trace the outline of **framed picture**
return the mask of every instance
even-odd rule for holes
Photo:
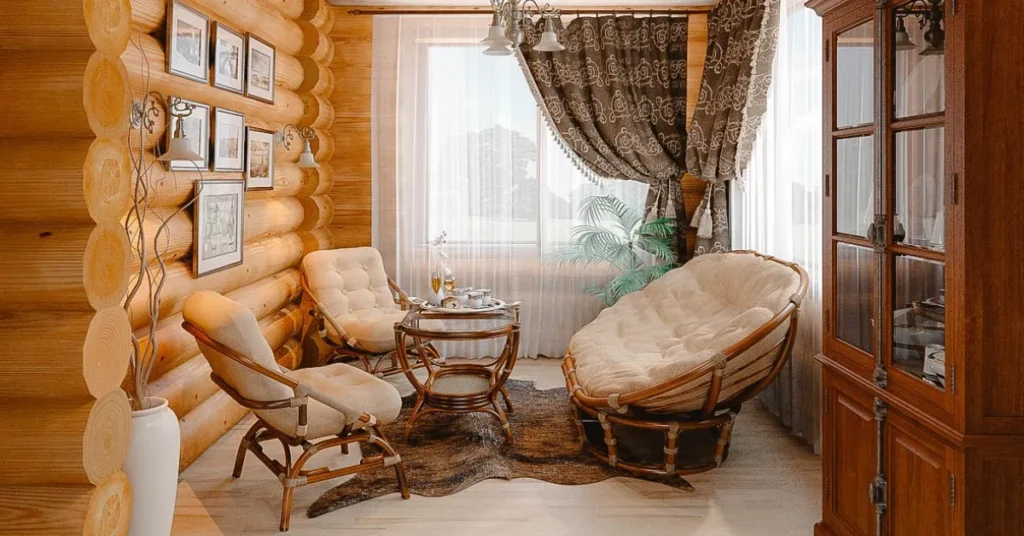
[[[244,93],[245,77],[244,65],[245,61],[245,37],[225,26],[215,21],[212,26],[213,56],[212,72],[214,86],[219,88],[238,93]]]
[[[173,119],[173,123],[167,130],[167,141],[168,147],[179,122],[190,150],[203,157],[199,160],[194,161],[184,160],[175,160],[168,163],[168,169],[176,171],[206,171],[209,167],[210,131],[210,106],[185,99],[180,99],[181,103],[193,106],[192,112],[187,116]]]
[[[176,0],[170,0],[168,4],[167,27],[167,49],[165,53],[167,60],[167,72],[203,83],[208,82],[209,70],[209,18]]]
[[[196,182],[196,201],[194,205],[193,270],[195,278],[243,264],[244,237],[243,227],[244,217],[244,180],[207,180]]]
[[[247,190],[256,190],[273,189],[274,181],[274,159],[275,133],[271,131],[249,127],[246,129],[247,149],[247,160],[245,176]]]
[[[275,48],[250,33],[247,41],[246,76],[246,95],[256,99],[270,103],[274,103],[274,97],[276,54]]]
[[[245,119],[244,114],[220,108],[214,108],[214,119],[212,131],[213,172],[240,172],[244,171]]]

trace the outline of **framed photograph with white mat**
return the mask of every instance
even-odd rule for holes
[[[175,171],[206,171],[209,167],[210,133],[210,109],[208,105],[185,99],[179,99],[181,103],[192,106],[191,112],[187,116],[181,117],[175,117],[166,132],[167,147],[180,121],[182,130],[189,148],[202,158],[194,161],[184,160],[173,160],[168,163],[168,169]]]
[[[213,59],[213,86],[240,94],[244,93],[245,77],[245,71],[244,67],[246,51],[245,44],[245,37],[216,21],[212,23]]]
[[[209,33],[210,21],[206,16],[176,0],[171,0],[168,5],[166,37],[167,45],[165,52],[167,71],[172,74],[200,82],[208,82],[209,72]]]
[[[245,177],[247,190],[266,190],[273,189],[275,168],[274,161],[275,131],[247,127],[246,131],[247,147],[247,159]]]
[[[196,182],[196,200],[194,204],[193,249],[193,273],[196,278],[243,264],[244,234],[244,201],[245,183],[241,180],[206,180]]]
[[[212,137],[213,171],[218,172],[244,172],[245,146],[245,118],[243,114],[221,108],[214,108],[214,117]]]
[[[247,40],[246,69],[246,95],[255,99],[272,104],[274,103],[274,94],[276,70],[276,51],[273,46],[250,33]]]

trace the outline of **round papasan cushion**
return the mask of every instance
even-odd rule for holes
[[[799,303],[800,273],[789,266],[748,252],[703,255],[668,273],[642,290],[625,296],[573,336],[568,351],[575,361],[577,379],[585,394],[594,397],[620,396],[662,384],[714,359],[722,359],[722,352],[744,339],[769,322],[793,300]],[[788,319],[751,347],[725,364],[723,389],[719,400],[724,401],[766,376],[772,368],[789,324]],[[712,375],[708,375],[640,404],[647,410],[657,412],[682,412],[700,409],[706,398],[706,386]]]

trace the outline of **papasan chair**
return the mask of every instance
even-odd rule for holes
[[[797,265],[751,251],[701,255],[650,284],[643,290],[625,296],[573,336],[562,366],[584,448],[611,466],[646,475],[689,475],[719,467],[727,455],[735,418],[744,402],[757,395],[774,380],[789,358],[797,328],[797,313],[808,286],[807,273]],[[623,459],[619,452],[617,426],[663,433],[663,460]],[[705,429],[718,437],[709,461],[686,465],[678,463],[680,433]],[[599,423],[601,430],[588,439],[583,420]]]

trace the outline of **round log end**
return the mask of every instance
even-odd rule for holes
[[[98,399],[90,410],[83,439],[83,465],[87,476],[92,484],[99,485],[121,468],[127,456],[131,426],[131,408],[127,395],[120,389],[115,389]]]
[[[132,509],[132,501],[130,484],[127,475],[122,471],[117,471],[97,486],[90,499],[86,514],[83,530],[83,536],[126,536],[129,528]]]
[[[83,82],[83,103],[89,124],[93,132],[99,137],[118,138],[128,132],[131,100],[128,74],[126,68],[117,55],[97,50],[90,58],[85,71]]]
[[[115,306],[99,311],[90,322],[83,347],[83,375],[90,394],[96,398],[100,398],[119,387],[126,374],[132,350],[132,332],[127,313],[120,307]]]
[[[83,0],[83,7],[86,24],[90,38],[97,50],[116,55],[120,55],[126,48],[128,43],[132,17],[131,5],[130,0]]]
[[[318,196],[299,200],[303,207],[304,217],[300,230],[306,231],[310,231],[324,227],[329,224],[333,216],[334,210],[333,203],[329,197],[325,196]]]
[[[330,161],[335,152],[335,143],[334,136],[327,131],[321,130],[317,130],[317,136],[311,143],[311,148],[314,153],[316,160],[321,164]]]
[[[94,309],[99,310],[118,305],[122,302],[126,294],[132,265],[131,250],[126,230],[117,223],[109,222],[97,225],[90,234],[84,255],[83,266],[83,285],[90,304]]]
[[[131,179],[131,164],[127,148],[121,140],[102,138],[97,138],[90,147],[83,168],[84,185],[83,189],[89,214],[96,223],[118,223],[131,205],[130,183]]]

